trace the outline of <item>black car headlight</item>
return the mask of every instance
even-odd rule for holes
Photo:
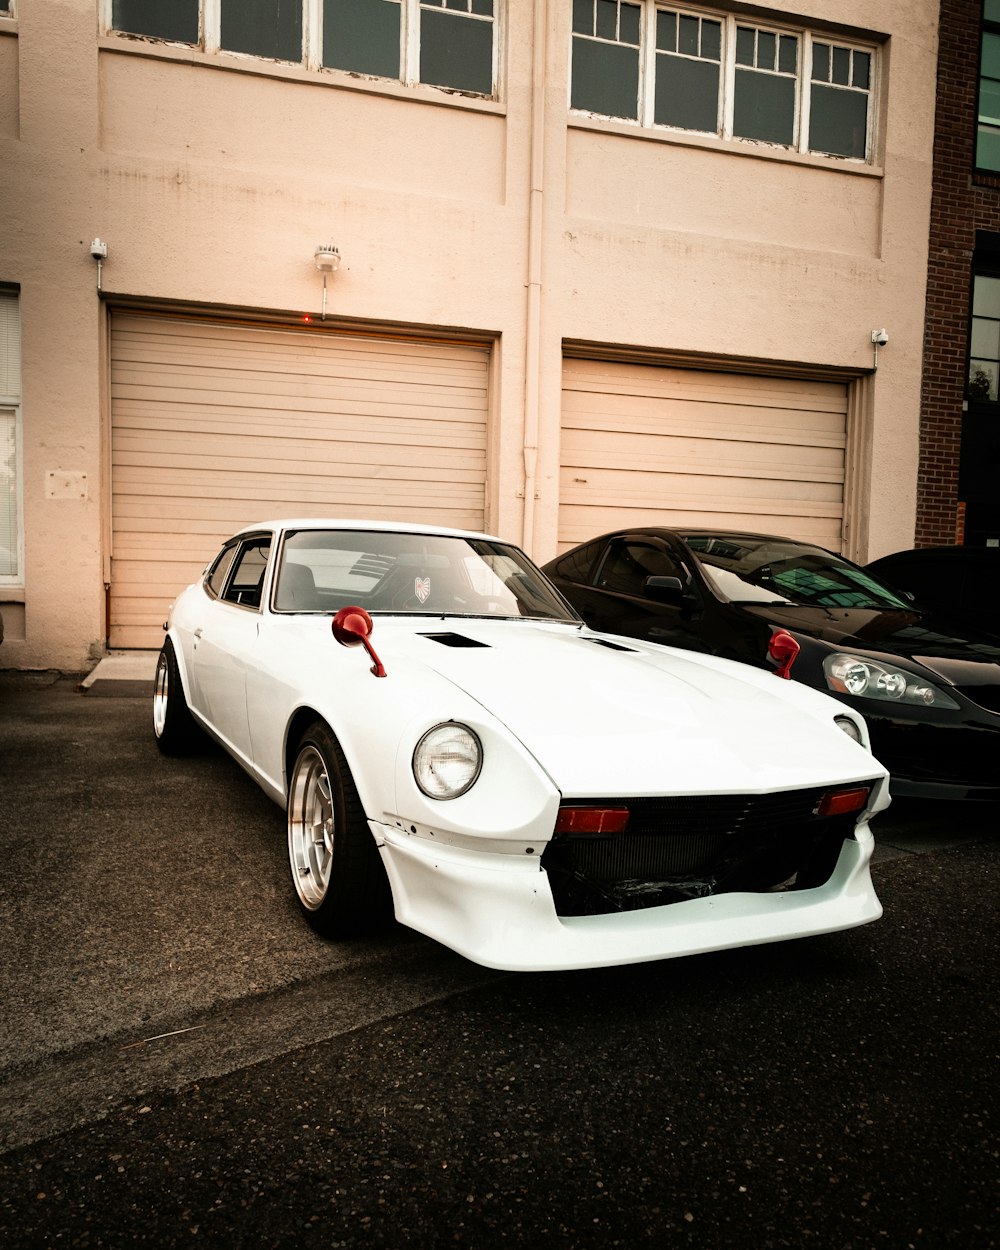
[[[841,694],[898,704],[949,709],[957,709],[960,705],[940,688],[910,672],[880,661],[845,653],[835,653],[826,657],[822,663],[828,688]]]
[[[482,763],[482,747],[478,736],[466,726],[453,721],[433,728],[423,735],[415,748],[412,761],[413,775],[421,791],[431,799],[454,799],[467,792],[478,778]]]

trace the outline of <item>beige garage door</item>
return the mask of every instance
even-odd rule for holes
[[[787,535],[840,550],[843,511],[848,393],[844,384],[583,360],[568,360],[564,367],[559,535],[560,551],[611,529],[634,525],[726,526]]]
[[[181,588],[196,578],[224,538],[240,527],[264,519],[310,515],[409,520],[480,529],[484,526],[488,349],[475,346],[398,340],[120,314],[112,322],[112,561],[110,639],[112,647],[159,647],[166,608]]]

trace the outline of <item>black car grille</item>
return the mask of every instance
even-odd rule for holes
[[[555,834],[542,856],[559,915],[584,915],[626,911],[738,890],[765,891],[787,882],[800,889],[825,883],[835,866],[843,841],[852,837],[858,813],[818,818],[814,812],[826,788],[761,795],[711,796],[564,801],[566,806],[629,808],[627,831],[609,836]]]
[[[997,788],[1000,784],[1000,730],[984,726],[957,725],[953,726],[908,724],[873,718],[869,720],[872,752],[894,778],[956,786]]]

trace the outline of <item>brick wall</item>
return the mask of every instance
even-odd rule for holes
[[[957,493],[966,368],[971,269],[976,229],[1000,231],[1000,178],[973,174],[977,107],[980,0],[942,0],[926,317],[916,531],[916,546],[962,542],[965,509]]]

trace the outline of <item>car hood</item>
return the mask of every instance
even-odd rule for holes
[[[740,604],[739,610],[768,624],[810,636],[830,645],[831,649],[852,649],[891,655],[918,663],[946,681],[958,685],[1000,684],[1000,638],[982,631],[966,630],[940,616],[913,611],[891,611]]]
[[[517,737],[567,797],[719,792],[746,793],[837,783],[882,776],[881,766],[832,722],[844,708],[827,696],[744,665],[640,642],[634,643],[565,625],[450,619],[407,630],[385,629],[382,654],[391,679],[404,654],[465,692]]]

